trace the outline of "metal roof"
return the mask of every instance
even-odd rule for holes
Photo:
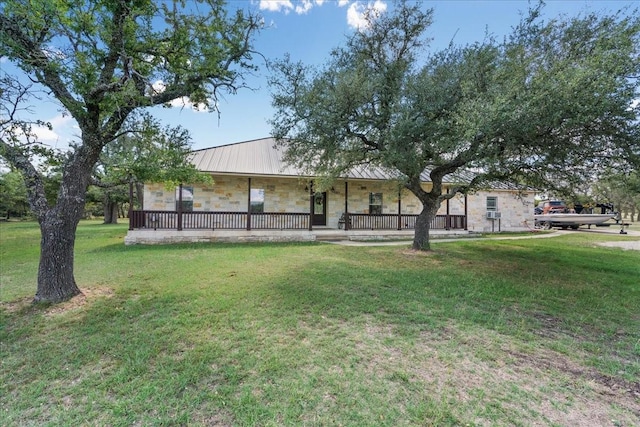
[[[276,140],[272,137],[248,141],[193,151],[191,161],[197,169],[204,172],[217,173],[247,175],[301,176],[301,172],[283,161],[283,151],[276,147]]]
[[[191,162],[195,165],[198,170],[211,173],[245,175],[268,176],[287,176],[292,177],[309,176],[305,172],[288,164],[283,160],[284,152],[282,148],[277,146],[275,138],[264,138],[249,141],[219,146],[192,152]],[[378,168],[362,166],[353,169],[348,172],[346,177],[352,179],[375,180],[388,180],[398,176]]]
[[[276,145],[276,140],[270,137],[197,150],[191,153],[191,161],[199,171],[215,174],[226,174],[235,175],[300,177],[309,175],[298,169],[288,164],[283,160],[284,152],[282,148]],[[343,178],[367,180],[390,180],[397,178],[400,174],[380,168],[369,166],[360,166],[352,169]],[[469,171],[458,171],[455,177],[451,176],[449,182],[470,182],[472,175]],[[513,187],[505,183],[494,183],[491,187],[495,189],[513,189]],[[430,182],[429,171],[424,171],[421,175],[422,182]]]

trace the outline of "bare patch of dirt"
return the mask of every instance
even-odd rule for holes
[[[113,289],[105,287],[98,287],[94,288],[87,288],[83,290],[81,288],[81,294],[78,295],[67,301],[50,306],[45,312],[45,314],[50,316],[63,314],[67,312],[72,311],[91,304],[98,298],[111,298],[114,294]]]
[[[0,307],[9,313],[15,313],[24,309],[30,306],[33,297],[25,297],[19,299],[8,302],[0,302]]]
[[[555,339],[562,336],[568,336],[576,339],[580,338],[575,334],[571,333],[565,325],[561,318],[544,313],[538,312],[532,312],[531,317],[535,318],[540,323],[540,327],[536,328],[533,332],[537,335],[544,337]]]
[[[365,370],[375,377],[392,378],[399,372],[404,373],[413,390],[420,390],[429,398],[436,396],[444,400],[457,401],[455,416],[479,426],[496,425],[493,412],[500,413],[499,418],[533,426],[560,425],[582,426],[605,425],[631,426],[640,424],[640,383],[604,375],[560,353],[541,348],[517,348],[522,345],[496,332],[482,329],[462,330],[450,325],[446,330],[425,332],[411,347],[395,348],[389,346],[390,331],[377,328],[366,328],[364,334],[369,351],[361,361]]]
[[[67,301],[61,303],[48,306],[43,312],[49,316],[61,314],[77,309],[92,303],[97,299],[104,297],[109,298],[114,295],[113,289],[105,287],[97,287],[91,288],[81,289],[81,293]],[[24,297],[13,301],[0,303],[0,306],[9,313],[14,313],[32,307],[33,297]]]
[[[217,414],[212,414],[214,415],[209,415],[196,420],[196,424],[211,427],[224,427],[231,426],[234,424],[230,421],[231,417],[227,415]]]
[[[620,241],[604,242],[598,243],[599,246],[614,247],[620,248],[626,250],[636,250],[640,251],[640,239],[635,241]]]
[[[426,261],[434,265],[438,265],[443,264],[441,260],[434,258],[439,255],[439,252],[432,250],[428,251],[424,251],[412,249],[404,249],[399,252],[407,261],[417,258],[421,258]]]
[[[616,378],[602,374],[590,368],[582,367],[569,360],[565,357],[546,351],[533,354],[528,354],[515,351],[506,351],[513,357],[516,364],[537,366],[544,370],[553,370],[566,373],[574,377],[578,377],[598,384],[603,387],[603,394],[609,395],[626,394],[635,399],[640,399],[640,381],[636,382],[627,381],[621,378]]]

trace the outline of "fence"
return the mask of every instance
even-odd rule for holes
[[[198,229],[225,229],[229,230],[238,229],[269,229],[273,230],[288,229],[309,229],[309,213],[273,213],[269,212],[259,213],[235,212],[189,212],[163,211],[146,211],[134,210],[131,215],[130,222],[130,229],[175,229],[179,230]]]
[[[379,214],[375,215],[365,214],[349,214],[349,229],[360,230],[386,230],[409,229],[414,229],[418,215]],[[430,225],[430,229],[465,229],[466,225],[466,217],[463,215],[437,215],[432,221]]]
[[[279,213],[269,212],[259,213],[235,212],[190,212],[164,211],[151,211],[133,210],[130,216],[130,229],[161,229],[184,230],[211,229],[238,230],[243,229],[284,230],[309,229],[309,213]],[[348,228],[355,230],[391,230],[414,229],[418,215],[380,214],[376,215],[364,214],[348,214],[349,221]],[[430,229],[466,229],[466,217],[462,215],[438,215],[431,221]]]

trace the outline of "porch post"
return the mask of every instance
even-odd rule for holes
[[[312,232],[312,227],[314,208],[314,196],[313,183],[312,179],[309,183],[309,190],[310,204],[309,217],[309,221],[308,230]]]
[[[129,177],[129,208],[128,212],[129,222],[129,230],[133,230],[133,181],[131,175]]]
[[[465,192],[464,199],[464,229],[465,231],[468,230],[468,219],[467,200],[467,195]]]
[[[177,229],[178,231],[182,231],[182,195],[183,185],[181,182],[179,185],[178,210],[177,208]]]
[[[345,180],[345,201],[344,216],[345,224],[344,222],[344,227],[345,231],[349,231],[349,223],[350,223],[348,211],[348,182],[349,181]]]
[[[248,189],[247,210],[247,219],[246,230],[251,230],[251,177],[249,177],[248,180]]]
[[[397,229],[400,230],[402,229],[402,225],[401,206],[401,193],[402,189],[400,188],[398,192],[398,220]]]
[[[445,229],[448,230],[451,228],[450,209],[450,198],[447,198],[446,203],[446,220]],[[451,193],[450,192],[450,190],[448,187],[447,189],[447,194]]]

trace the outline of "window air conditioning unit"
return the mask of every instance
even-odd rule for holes
[[[493,211],[487,211],[486,214],[486,218],[489,219],[500,219],[501,217],[501,212]]]

